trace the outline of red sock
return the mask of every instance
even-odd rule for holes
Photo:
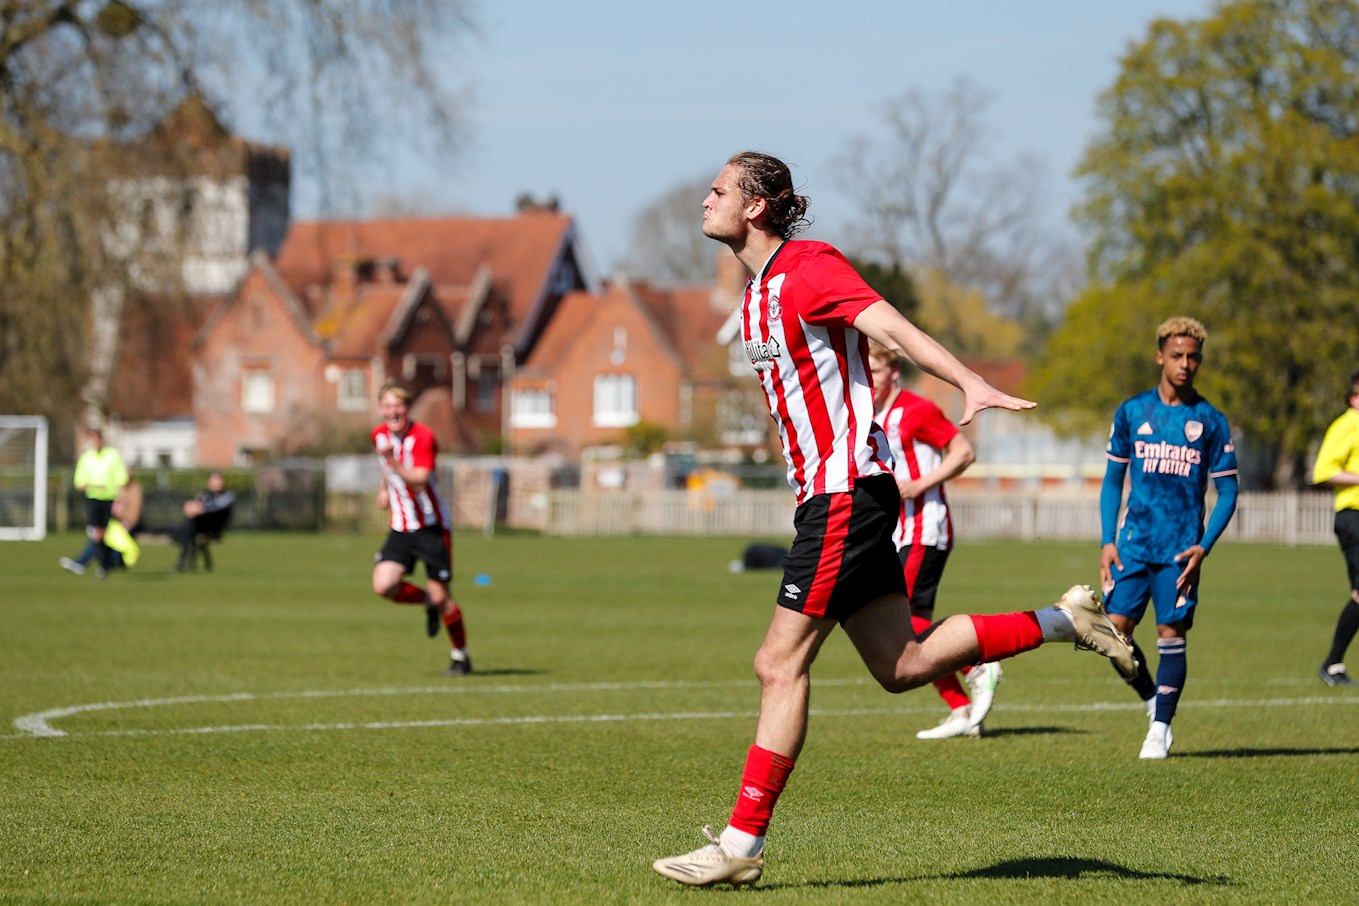
[[[406,604],[411,603],[426,603],[427,597],[424,590],[408,582],[403,581],[398,587],[395,594],[391,598],[394,602]]]
[[[458,605],[453,604],[443,617],[446,628],[453,647],[461,650],[466,647],[466,635],[461,610]]]
[[[765,835],[776,803],[794,766],[794,762],[785,756],[752,745],[748,752],[743,772],[740,791],[729,823],[733,828],[758,836]]]
[[[994,662],[1039,647],[1043,642],[1042,631],[1035,613],[1030,611],[1004,614],[970,615],[976,632],[980,651],[978,663]]]
[[[935,679],[932,684],[938,692],[942,700],[953,710],[969,705],[971,700],[964,690],[957,674],[951,673]]]

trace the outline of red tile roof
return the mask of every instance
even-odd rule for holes
[[[306,298],[308,286],[330,286],[337,268],[384,259],[396,259],[401,274],[423,266],[445,305],[474,282],[480,269],[488,266],[497,294],[506,299],[510,323],[516,326],[516,335],[505,339],[518,343],[524,339],[523,331],[536,328],[532,321],[550,284],[552,267],[573,237],[571,217],[550,211],[534,210],[503,218],[476,217],[387,219],[363,221],[303,221],[292,224],[274,266],[282,279],[299,298]]]

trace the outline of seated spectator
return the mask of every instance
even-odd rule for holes
[[[130,468],[127,483],[120,489],[112,507],[112,517],[119,522],[125,531],[127,537],[124,542],[131,542],[131,549],[136,550],[135,538],[144,528],[143,518],[144,498],[144,487]],[[106,543],[113,550],[112,565],[116,568],[125,568],[131,564],[124,551],[106,538]]]
[[[225,479],[221,472],[214,471],[208,475],[206,488],[184,504],[185,523],[175,531],[175,539],[181,548],[176,571],[182,571],[196,565],[199,536],[206,536],[213,539],[218,538],[225,526],[235,499],[235,494],[225,488]]]

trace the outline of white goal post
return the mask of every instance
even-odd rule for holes
[[[0,415],[0,540],[41,540],[45,537],[47,521],[48,445],[48,422],[46,417]]]

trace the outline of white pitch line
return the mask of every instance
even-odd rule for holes
[[[484,686],[473,685],[337,690],[308,690],[267,693],[239,693],[205,696],[186,696],[116,702],[101,702],[52,709],[16,718],[12,724],[23,733],[0,738],[67,736],[66,732],[51,726],[51,721],[82,713],[121,709],[158,707],[168,705],[256,701],[307,698],[368,697],[420,694],[519,694],[529,692],[564,692],[627,691],[653,689],[666,690],[699,688],[748,687],[752,685],[751,680],[714,682],[650,681],[623,683],[604,683]],[[867,679],[836,680],[818,680],[821,686],[867,685]]]
[[[43,737],[68,737],[72,735],[51,725],[50,721],[76,714],[107,710],[182,704],[275,700],[291,698],[353,697],[437,693],[575,692],[659,689],[747,687],[750,681],[702,682],[656,682],[493,686],[429,687],[337,690],[314,690],[255,694],[248,693],[95,703],[45,711],[17,718],[13,723],[22,733],[0,735],[0,740]],[[252,724],[141,730],[84,731],[77,736],[119,737],[291,731],[296,732],[367,729],[401,729],[548,724],[729,719],[758,717],[755,711],[725,711],[721,712],[696,712],[533,716],[303,724]],[[1180,706],[1193,709],[1228,707],[1297,707],[1301,706],[1359,704],[1359,698],[1316,696],[1286,699],[1224,699],[1185,702]],[[1040,705],[1006,704],[1007,713],[1084,713],[1143,709],[1142,703],[1118,702],[1095,702],[1076,705]],[[938,709],[932,705],[927,707],[825,710],[811,709],[812,716],[833,717],[928,713]],[[818,680],[821,686],[869,685],[867,680]]]

